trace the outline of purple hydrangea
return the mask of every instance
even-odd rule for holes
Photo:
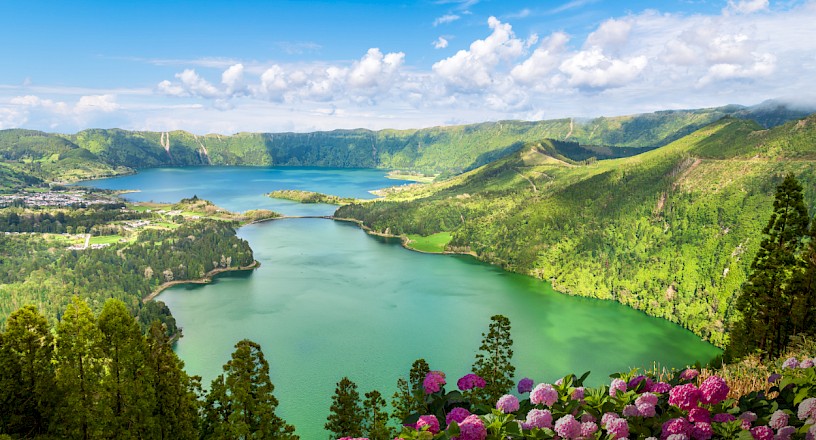
[[[518,398],[510,394],[506,394],[499,398],[496,404],[496,408],[506,414],[511,413],[518,411],[520,405]]]
[[[712,417],[712,421],[716,423],[725,423],[733,421],[737,418],[731,414],[727,413],[718,413],[720,414],[716,414]]]
[[[689,383],[673,387],[669,394],[669,404],[676,406],[683,410],[689,410],[692,408],[697,406],[702,396],[700,390],[693,384]]]
[[[782,367],[784,369],[793,369],[798,368],[799,364],[797,360],[793,357],[789,357],[791,358],[786,359],[783,364]]]
[[[585,413],[581,415],[580,420],[582,423],[591,422],[596,422],[596,418],[591,414],[587,413]]]
[[[812,424],[816,423],[816,398],[809,398],[802,401],[799,405],[797,414],[799,419],[803,421],[807,424]]]
[[[548,384],[539,384],[532,391],[530,395],[530,401],[535,405],[543,404],[546,406],[551,407],[558,399],[558,393],[552,385]]]
[[[571,396],[570,396],[572,400],[580,400],[584,399],[585,395],[585,388],[583,387],[577,387],[572,391]]]
[[[526,419],[526,424],[531,427],[538,428],[553,428],[553,419],[552,414],[549,410],[533,409],[528,412]]]
[[[555,423],[554,430],[558,435],[564,439],[578,439],[581,435],[581,423],[574,418],[570,413],[558,419]]]
[[[779,429],[787,425],[789,420],[788,414],[781,410],[776,410],[772,415],[769,422],[769,426],[775,429]]]
[[[428,427],[428,431],[434,434],[438,433],[440,430],[440,426],[436,416],[432,415],[424,415],[420,416],[416,424],[416,430],[422,430],[426,426]]]
[[[812,368],[814,365],[814,360],[812,359],[805,359],[800,362],[799,367],[800,368],[804,369],[808,368]]]
[[[689,411],[688,418],[689,421],[695,423],[699,422],[710,423],[711,421],[711,416],[709,411],[703,408],[696,407],[698,408],[693,408]]]
[[[689,368],[683,371],[680,376],[681,379],[689,381],[694,379],[699,375],[699,371],[698,370]]]
[[[485,380],[479,376],[473,373],[469,373],[464,376],[457,381],[457,386],[461,391],[470,390],[476,388],[485,388],[486,384]]]
[[[644,386],[641,392],[650,390],[654,382],[648,377],[643,375],[640,375],[635,377],[628,382],[628,389],[637,389],[641,382],[645,382]]]
[[[614,439],[623,439],[628,438],[629,434],[629,427],[628,423],[625,419],[621,418],[617,418],[610,421],[609,422],[606,427],[608,433],[612,435]]]
[[[712,427],[710,423],[702,422],[696,422],[692,428],[691,437],[695,440],[710,440],[713,436],[713,432]]]
[[[622,412],[622,415],[627,418],[636,417],[640,415],[637,406],[632,404],[630,404],[625,406]]]
[[[772,429],[768,426],[758,426],[751,429],[750,432],[753,438],[757,440],[774,440],[774,433]]]
[[[675,418],[667,421],[662,425],[662,433],[661,437],[665,439],[667,437],[671,435],[677,434],[681,434],[687,437],[691,434],[692,426],[685,418]]]
[[[654,384],[653,384],[649,391],[653,393],[662,394],[669,393],[672,388],[670,384],[663,382],[658,382]]]
[[[581,437],[586,438],[590,438],[598,429],[598,425],[594,422],[589,421],[581,423]]]
[[[533,390],[534,383],[532,379],[528,378],[522,378],[518,383],[517,389],[520,394],[528,393]]]
[[[470,415],[459,424],[460,431],[460,435],[452,438],[456,440],[485,440],[487,436],[487,431],[482,420],[476,415]]]
[[[767,378],[768,383],[775,383],[779,381],[782,377],[782,375],[777,373],[776,373],[769,375],[768,380]]]
[[[720,403],[726,399],[730,389],[725,380],[717,376],[710,376],[704,380],[699,389],[701,394],[701,401],[705,404],[710,404],[712,405]]]
[[[775,440],[791,440],[793,435],[796,431],[796,428],[792,426],[784,426],[777,431],[775,438]]]
[[[609,395],[614,397],[619,389],[622,392],[626,392],[627,388],[626,382],[618,378],[616,378],[611,381],[609,392]]]
[[[747,430],[751,428],[753,422],[757,420],[757,416],[754,412],[746,411],[741,414],[738,418],[742,421],[742,429]]]
[[[450,425],[452,421],[460,423],[471,414],[466,408],[456,407],[451,410],[446,416],[446,424]]]
[[[424,392],[427,394],[431,394],[440,391],[442,385],[446,384],[445,375],[442,371],[431,371],[427,373],[423,383]]]

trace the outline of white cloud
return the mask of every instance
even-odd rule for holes
[[[75,106],[75,110],[79,112],[90,112],[95,111],[108,112],[112,112],[120,109],[121,107],[116,101],[116,96],[109,94],[105,94],[103,95],[98,95],[82,96]]]
[[[28,120],[26,112],[15,109],[9,108],[0,108],[0,129],[7,129],[21,127],[25,125]]]
[[[568,76],[568,84],[578,88],[584,88],[597,89],[623,86],[635,80],[648,64],[646,56],[638,56],[625,59],[617,59],[611,58],[604,54],[600,48],[594,47],[589,50],[581,51],[563,61],[558,68]]]
[[[258,96],[258,91],[262,97],[271,101],[275,101],[279,102],[283,100],[285,92],[288,90],[289,85],[287,81],[285,72],[280,66],[274,65],[268,69],[262,74],[260,80],[261,80],[260,87],[257,89],[256,96]]]
[[[50,99],[43,99],[34,95],[26,95],[12,98],[9,103],[18,106],[28,108],[41,108],[53,113],[64,114],[69,114],[71,109],[65,102],[58,101],[54,101]]]
[[[383,55],[378,48],[371,48],[362,59],[354,63],[349,73],[348,80],[348,84],[353,88],[359,89],[359,91],[366,95],[370,95],[376,93],[381,93],[387,90],[393,82],[399,71],[405,56],[402,52]]]
[[[613,49],[624,45],[628,42],[630,32],[632,28],[632,24],[625,20],[609,19],[601,24],[599,28],[587,36],[585,47],[599,47],[603,49]]]
[[[565,33],[558,32],[545,39],[539,47],[535,49],[531,56],[526,60],[512,69],[510,73],[511,77],[517,82],[521,84],[531,86],[545,84],[548,80],[547,75],[554,71],[556,67],[560,64],[562,55],[566,49],[569,38]]]
[[[449,43],[448,40],[441,36],[438,39],[432,43],[435,49],[443,49],[447,47]]]
[[[239,63],[231,66],[222,73],[222,82],[226,87],[226,95],[233,95],[243,93],[246,91],[246,86],[244,83],[244,65]]]
[[[776,66],[776,57],[771,54],[761,54],[751,65],[729,64],[727,63],[715,64],[708,68],[708,72],[705,76],[701,78],[698,84],[703,86],[716,81],[740,79],[753,79],[767,77],[774,73]]]
[[[732,13],[745,14],[749,14],[764,10],[768,10],[769,6],[769,0],[738,0],[740,1],[728,0],[728,6],[723,11],[724,14]]]
[[[433,23],[433,26],[438,26],[442,24],[447,24],[455,21],[460,19],[461,17],[459,15],[451,14],[446,14],[435,19]]]

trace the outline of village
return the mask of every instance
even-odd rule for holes
[[[20,206],[37,207],[77,207],[93,205],[116,204],[121,203],[121,201],[111,197],[82,190],[74,190],[70,191],[21,192],[13,194],[0,195],[0,207],[4,207],[16,205]]]

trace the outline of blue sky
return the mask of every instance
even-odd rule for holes
[[[304,131],[340,128],[405,128],[506,119],[538,119],[615,115],[669,109],[757,103],[772,97],[810,104],[816,102],[812,80],[816,75],[816,0],[786,1],[759,0],[631,2],[592,0],[528,1],[469,0],[369,1],[245,1],[239,2],[163,1],[118,2],[8,1],[0,2],[0,58],[0,128],[24,127],[65,133],[92,127],[231,133],[241,131]]]

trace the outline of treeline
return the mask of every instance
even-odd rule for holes
[[[391,200],[340,207],[335,216],[362,220],[367,227],[379,232],[428,235],[445,231],[453,233],[447,250],[477,253],[479,258],[510,270],[551,280],[556,289],[573,294],[613,300],[683,325],[717,345],[727,345],[727,329],[736,316],[734,300],[749,271],[752,258],[759,249],[758,233],[764,229],[776,187],[790,172],[804,185],[804,203],[811,211],[816,205],[816,116],[768,130],[746,121],[724,119],[660,149],[629,158],[572,166],[539,159],[525,148],[479,169],[429,187],[395,194]]]
[[[146,229],[131,243],[117,243],[100,249],[70,250],[64,248],[64,243],[51,241],[36,235],[0,235],[0,325],[15,310],[26,304],[35,304],[53,324],[58,321],[74,294],[87,300],[93,310],[99,311],[107,298],[116,298],[125,303],[132,316],[137,316],[145,328],[156,318],[166,325],[169,335],[177,332],[175,321],[162,303],[151,301],[143,304],[142,299],[165,282],[199,279],[214,269],[232,269],[249,266],[254,262],[252,251],[247,242],[237,237],[232,224],[208,219],[184,224],[173,230]]]
[[[277,405],[269,375],[269,367],[258,345],[250,341],[240,341],[221,375],[213,381],[209,393],[203,393],[199,377],[186,375],[161,322],[153,321],[145,336],[123,302],[109,298],[96,317],[86,301],[73,297],[53,332],[46,318],[32,306],[26,306],[11,314],[0,337],[0,437],[6,435],[12,438],[119,439],[235,439],[240,438],[297,439],[293,428],[274,413]]]
[[[0,211],[0,232],[22,232],[53,233],[60,234],[64,233],[73,234],[90,233],[95,227],[99,229],[113,221],[132,220],[153,217],[150,213],[130,211],[121,211],[126,206],[122,203],[117,204],[103,205],[99,207],[46,211],[15,208],[5,208]]]

